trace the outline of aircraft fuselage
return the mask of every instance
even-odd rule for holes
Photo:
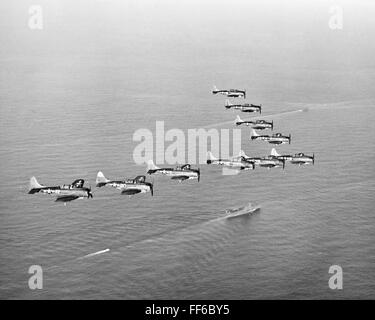
[[[247,161],[242,160],[240,161],[236,161],[220,159],[216,159],[214,160],[207,160],[207,164],[221,165],[229,167],[239,168],[242,170],[250,169],[254,169],[254,163],[251,162],[246,160]]]
[[[293,164],[303,165],[306,164],[313,164],[314,162],[314,161],[313,157],[303,156],[305,157],[293,156],[290,162]]]
[[[147,173],[151,175],[165,175],[170,177],[174,180],[179,180],[181,181],[191,179],[198,179],[200,174],[199,170],[195,169],[187,169],[187,170],[172,168],[160,168],[158,169],[149,169]]]
[[[261,108],[257,106],[253,106],[249,105],[250,106],[242,105],[230,105],[225,107],[230,108],[232,108],[238,110],[240,110],[242,112],[261,112]]]
[[[237,120],[236,125],[246,124],[244,125],[249,126],[254,129],[259,130],[269,129],[273,129],[273,123],[271,122],[265,122],[261,123],[256,121],[246,120],[241,120],[243,121],[238,121]]]
[[[214,94],[218,94],[226,95],[228,97],[236,97],[234,98],[241,97],[245,97],[246,95],[245,91],[244,90],[232,89],[227,90],[223,89],[225,90],[213,90],[212,93]]]
[[[110,181],[105,184],[108,185],[119,190],[124,194],[132,195],[133,194],[150,192],[152,187],[151,188],[151,183],[145,182],[135,182],[131,180],[127,181],[126,180],[122,181],[118,181]]]
[[[275,136],[263,135],[259,135],[257,136],[251,136],[251,140],[259,140],[266,141],[271,144],[276,144],[276,145],[288,143],[290,144],[290,136]]]
[[[38,193],[47,194],[55,194],[59,196],[59,197],[66,196],[70,196],[70,195],[81,198],[88,197],[90,193],[90,189],[88,188],[71,188],[68,186],[54,186],[50,187],[46,187],[34,189],[30,190],[30,194]]]

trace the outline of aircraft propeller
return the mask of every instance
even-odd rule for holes
[[[154,195],[154,191],[153,187],[154,183],[154,178],[153,176],[152,181],[153,182],[149,183],[151,195],[152,197]]]
[[[88,189],[87,193],[88,197],[88,199],[91,198],[93,198],[93,194],[91,192],[91,185]]]

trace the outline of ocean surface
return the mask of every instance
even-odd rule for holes
[[[27,24],[29,1],[1,3],[0,94],[0,299],[337,299],[342,298],[371,299],[375,298],[375,171],[375,88],[374,5],[369,1],[343,2],[348,8],[343,30],[329,30],[329,6],[323,2],[302,1],[273,11],[257,0],[249,4],[239,1],[230,15],[224,2],[211,8],[212,3],[126,2],[114,1],[41,2],[45,17],[43,30],[29,30]],[[95,189],[95,176],[100,169],[109,178],[130,178],[146,173],[146,165],[134,164],[133,150],[140,143],[132,140],[134,132],[142,127],[155,133],[155,121],[164,121],[166,129],[178,128],[187,134],[189,128],[234,129],[233,121],[238,113],[224,108],[225,97],[211,94],[213,84],[221,88],[246,88],[248,103],[262,103],[264,116],[275,123],[275,131],[293,135],[291,144],[275,147],[279,153],[315,153],[315,166],[300,166],[287,164],[285,170],[259,168],[233,176],[222,175],[221,167],[199,164],[202,180],[179,183],[166,177],[147,178],[155,183],[153,198],[149,193],[128,197],[111,188]],[[55,203],[53,196],[27,195],[30,176],[47,185],[62,185],[82,177],[93,190],[94,198],[72,201],[66,205]],[[266,142],[250,142],[250,128],[242,127],[242,149],[250,156],[268,155],[272,147]],[[262,210],[252,215],[225,219],[225,209],[244,205],[250,202],[258,203]],[[43,290],[30,290],[28,269],[32,264],[43,267]],[[343,270],[343,290],[331,290],[328,285],[330,265],[340,265]],[[111,249],[99,255],[86,256],[105,249]]]

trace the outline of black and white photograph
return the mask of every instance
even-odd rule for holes
[[[375,293],[375,0],[1,0],[0,8],[0,300],[94,300],[155,301],[139,311],[139,318],[171,319],[184,314],[205,319],[207,315],[221,317],[235,312],[230,300],[374,300]],[[199,302],[185,306],[168,307],[167,301],[191,301]]]

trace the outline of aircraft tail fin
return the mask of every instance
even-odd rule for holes
[[[155,165],[152,159],[150,159],[147,164],[147,171],[151,171],[159,169],[161,169]]]
[[[239,158],[240,157],[248,158],[248,157],[243,150],[240,150],[239,154]]]
[[[260,135],[253,129],[252,128],[250,135],[250,137],[256,137]]]
[[[218,91],[218,87],[217,89],[216,85],[213,85],[213,91]]]
[[[99,187],[105,186],[110,180],[107,179],[101,171],[100,170],[97,174],[96,181],[96,186]]]
[[[238,114],[235,120],[235,124],[237,125],[240,124],[244,122],[240,117]]]
[[[217,160],[216,156],[215,158],[211,151],[208,151],[207,154],[207,164],[213,163],[211,162]]]
[[[279,155],[275,148],[272,148],[271,153],[271,155],[276,157],[280,156],[280,153]]]
[[[225,106],[228,110],[232,105],[232,103],[228,100],[230,99],[226,99],[225,104]]]
[[[249,158],[245,153],[243,150],[240,150],[237,156],[233,156],[231,159],[234,161],[237,160],[241,160],[243,158]]]
[[[34,175],[33,177],[31,177],[29,184],[29,193],[34,193],[38,191],[40,189],[44,187],[45,186],[40,185]]]

